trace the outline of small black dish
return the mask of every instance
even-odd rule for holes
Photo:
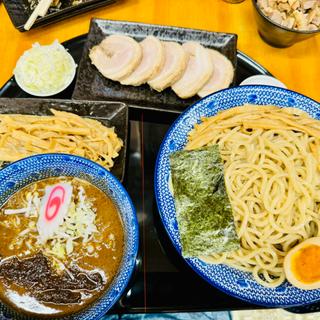
[[[63,100],[43,99],[13,98],[0,98],[0,114],[18,114],[35,115],[39,116],[44,115],[52,115],[50,109],[54,109],[62,111],[71,112],[83,117],[91,118],[99,121],[104,125],[110,127],[114,127],[117,134],[123,141],[124,145],[121,150],[118,157],[114,161],[114,165],[110,172],[113,174],[122,182],[124,178],[126,158],[128,123],[128,108],[126,104],[119,102],[104,102],[82,101]]]
[[[254,11],[255,16],[258,27],[258,32],[262,39],[267,43],[272,46],[280,48],[284,48],[289,47],[296,43],[312,37],[320,33],[320,29],[311,31],[305,31],[290,29],[282,26],[276,23],[262,13],[262,12],[258,6],[256,0],[252,0]]]
[[[63,1],[62,7],[58,9],[50,8],[47,14],[43,17],[39,17],[34,24],[32,28],[46,25],[77,15],[96,8],[111,4],[118,0],[85,0],[84,2],[77,5],[72,5],[71,0],[66,0],[68,1]],[[32,12],[28,0],[2,0],[13,24],[20,32],[25,32],[24,25],[26,23]]]
[[[119,101],[127,103],[132,107],[152,110],[178,112],[182,112],[185,108],[199,100],[199,97],[193,97],[186,99],[180,99],[169,87],[160,93],[152,89],[146,84],[137,87],[121,85],[120,83],[108,79],[103,76],[91,62],[89,55],[89,50],[94,46],[98,44],[106,37],[112,34],[124,34],[133,37],[135,40],[140,41],[149,35],[153,35],[162,40],[182,43],[188,41],[197,41],[206,47],[218,50],[230,60],[236,71],[237,65],[237,35],[233,34],[215,32],[159,25],[122,21],[96,19],[92,19],[87,40],[79,66],[75,89],[72,97],[75,99],[81,99]]]

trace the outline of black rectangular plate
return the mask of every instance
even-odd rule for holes
[[[232,62],[235,69],[237,62],[237,35],[233,34],[219,33],[200,30],[181,28],[157,25],[120,21],[92,19],[90,29],[79,67],[76,85],[73,95],[73,99],[107,100],[127,102],[130,106],[138,108],[162,110],[174,112],[180,112],[190,105],[197,101],[200,97],[194,97],[187,99],[181,99],[169,88],[160,93],[152,89],[147,85],[143,85],[138,87],[121,85],[120,83],[107,79],[92,65],[88,55],[89,51],[93,46],[98,44],[108,35],[121,33],[130,36],[139,41],[140,41],[148,35],[153,35],[161,40],[174,41],[181,43],[188,41],[197,41],[206,47],[216,49],[225,55]]]
[[[38,18],[32,28],[36,27],[50,24],[81,13],[103,6],[111,4],[118,0],[87,0],[80,4],[76,5],[71,5],[71,0],[63,0],[64,4],[62,5],[60,9],[50,9],[46,16]],[[27,31],[24,29],[24,25],[27,21],[32,12],[28,0],[3,0],[4,4],[12,22],[17,29],[22,32]]]
[[[127,137],[128,125],[128,108],[124,103],[110,102],[75,101],[69,100],[31,99],[0,98],[0,114],[19,114],[42,115],[53,115],[50,111],[51,108],[63,111],[71,112],[83,117],[91,118],[99,121],[104,125],[110,127],[115,127],[115,131],[119,137],[123,140],[124,145],[115,161],[114,165],[111,171],[121,182],[124,178],[126,158]]]

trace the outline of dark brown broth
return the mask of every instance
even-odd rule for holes
[[[16,256],[21,259],[26,257],[25,251],[28,249],[25,245],[20,246],[18,250],[10,248],[10,243],[15,239],[19,233],[27,228],[30,221],[32,220],[36,222],[37,218],[28,218],[22,215],[16,215],[8,216],[3,214],[3,209],[17,209],[23,207],[25,195],[28,191],[38,190],[40,197],[43,195],[45,186],[54,184],[63,181],[71,181],[73,186],[76,187],[80,185],[84,188],[87,198],[92,199],[95,208],[97,208],[96,226],[101,233],[101,238],[94,251],[97,256],[87,254],[87,248],[80,240],[78,245],[74,247],[74,252],[79,255],[76,264],[79,268],[88,271],[98,270],[104,273],[106,281],[102,289],[97,292],[90,292],[88,298],[77,304],[63,304],[43,303],[38,301],[40,305],[51,309],[36,310],[36,304],[27,303],[27,307],[22,307],[22,302],[31,301],[32,296],[27,289],[0,277],[0,299],[20,311],[30,314],[41,314],[47,318],[49,313],[55,316],[61,316],[76,312],[86,307],[100,296],[107,288],[116,274],[122,258],[124,241],[123,226],[118,211],[110,198],[103,192],[88,182],[77,179],[63,177],[48,179],[34,183],[24,188],[12,196],[1,209],[0,212],[0,236],[2,243],[0,247],[0,259]],[[18,219],[14,216],[19,216],[20,222],[19,226],[16,223],[14,228],[7,228],[1,224],[8,219]],[[109,237],[111,233],[114,235],[113,247],[109,248],[110,241]],[[68,267],[72,261],[66,259],[63,263]],[[27,257],[34,256],[37,252],[33,252]]]

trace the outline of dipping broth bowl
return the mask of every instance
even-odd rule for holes
[[[0,170],[0,208],[4,205],[11,196],[23,188],[35,182],[50,178],[59,177],[74,177],[88,182],[102,191],[111,199],[117,210],[122,222],[124,237],[124,244],[122,258],[117,272],[105,291],[93,302],[84,308],[73,314],[60,317],[53,314],[47,315],[40,315],[36,318],[50,319],[77,320],[97,320],[104,316],[109,309],[116,303],[125,290],[135,266],[139,240],[139,232],[137,219],[135,210],[129,195],[119,181],[108,171],[98,164],[90,160],[77,156],[52,153],[54,154],[44,154],[27,157],[12,163]],[[10,319],[25,320],[34,319],[34,316],[30,316],[25,312],[21,312],[7,305],[2,301],[0,301],[0,318]]]

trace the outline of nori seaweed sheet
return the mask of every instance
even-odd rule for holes
[[[239,239],[236,233],[231,205],[226,191],[224,179],[223,163],[219,151],[218,145],[212,145],[193,150],[183,150],[175,152],[170,155],[171,176],[178,224],[182,246],[182,254],[186,257],[195,257],[239,249]]]

